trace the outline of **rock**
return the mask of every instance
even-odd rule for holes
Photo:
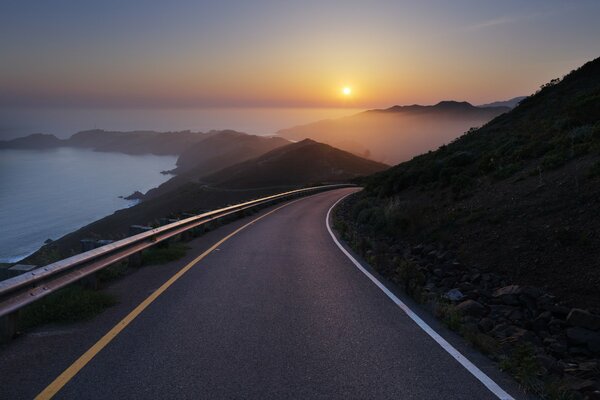
[[[589,390],[593,390],[597,388],[597,383],[591,380],[585,380],[573,377],[569,377],[569,388],[574,391],[584,392]]]
[[[555,341],[548,346],[551,352],[561,357],[563,357],[568,350],[567,346],[563,343],[556,341]]]
[[[528,330],[512,325],[504,332],[507,334],[505,341],[509,342],[518,343],[527,342],[531,343],[535,343],[539,342],[535,334]]]
[[[591,354],[589,350],[585,347],[579,346],[573,346],[575,347],[570,347],[568,350],[569,355],[572,357],[589,357]]]
[[[478,325],[479,329],[483,332],[485,333],[491,331],[494,327],[494,322],[489,318],[483,318],[479,321]]]
[[[519,305],[519,300],[518,296],[521,292],[520,286],[516,285],[509,285],[496,290],[493,295],[494,298],[498,299],[505,304],[510,305]]]
[[[463,293],[459,290],[459,289],[455,288],[447,292],[444,296],[447,299],[453,302],[457,302],[461,300],[465,297]]]
[[[514,322],[522,321],[524,317],[523,318],[523,314],[520,309],[515,309],[508,315],[508,319]]]
[[[572,326],[584,328],[592,330],[600,330],[600,316],[596,316],[585,310],[581,309],[573,308],[569,313],[566,320],[568,324]]]
[[[474,300],[467,300],[462,302],[456,306],[456,310],[465,315],[479,317],[483,316],[487,314],[487,310],[485,306]]]
[[[542,304],[541,307],[545,310],[549,311],[553,314],[560,317],[564,317],[569,313],[570,309],[566,307],[559,305],[550,303],[548,304]]]
[[[491,305],[490,307],[489,305],[490,311],[490,316],[493,318],[497,319],[501,318],[508,319],[511,314],[515,311],[516,311],[520,310],[516,307],[505,305]]]
[[[144,198],[144,194],[138,191],[136,191],[130,195],[126,197],[123,198],[126,200],[140,200]]]
[[[554,358],[549,355],[545,354],[539,354],[535,357],[538,364],[543,366],[546,370],[553,370],[555,369],[556,361]]]
[[[566,332],[567,338],[573,343],[585,345],[589,348],[588,349],[595,353],[600,353],[600,333],[595,331],[590,330],[585,328],[577,327],[567,328]]]
[[[531,322],[531,328],[536,332],[548,331],[548,325],[551,319],[551,313],[546,311],[542,313],[536,318]]]

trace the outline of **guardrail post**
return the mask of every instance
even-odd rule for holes
[[[17,310],[0,318],[0,342],[5,342],[11,340],[17,333],[20,310]]]
[[[163,246],[167,247],[172,243],[181,240],[181,235],[177,235],[177,236],[172,237],[162,242]],[[159,221],[160,226],[162,226],[170,224],[179,221],[178,219],[164,218],[160,218]]]
[[[128,267],[133,268],[139,268],[142,264],[142,256],[143,252],[141,251],[128,256]],[[153,229],[151,227],[139,225],[133,225],[129,227],[129,234],[130,236],[141,233],[146,232]]]
[[[94,273],[83,278],[77,283],[85,288],[88,288],[94,290],[98,290],[98,279],[96,274]],[[80,240],[81,248],[82,252],[90,251],[97,247],[97,241],[94,239],[84,239]]]
[[[189,241],[193,239],[196,235],[193,229],[185,231],[181,235],[181,240],[184,241]],[[181,217],[185,219],[188,218],[194,217],[197,215],[185,212],[181,214]]]

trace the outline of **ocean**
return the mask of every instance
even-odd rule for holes
[[[144,192],[159,185],[170,177],[159,172],[174,168],[177,157],[148,155],[136,156],[114,153],[104,153],[72,148],[59,148],[50,150],[0,150],[0,263],[16,262],[37,250],[48,239],[56,239],[100,218],[111,214],[116,210],[132,206],[137,202],[125,200],[118,196],[127,196],[137,190]]]

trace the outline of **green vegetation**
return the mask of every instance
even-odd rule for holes
[[[401,260],[396,270],[396,275],[399,281],[403,284],[404,290],[414,298],[420,301],[420,296],[427,278],[419,269],[419,265],[409,260]]]
[[[595,178],[600,177],[600,160],[598,161],[596,161],[590,168],[588,173],[588,177],[593,178]]]
[[[456,310],[455,306],[443,300],[440,300],[434,304],[434,313],[436,317],[443,321],[446,326],[450,329],[454,331],[460,331],[462,324],[462,316],[458,310]]]
[[[155,246],[143,252],[142,257],[142,263],[145,265],[154,265],[163,264],[180,259],[180,258],[184,257],[189,247],[181,243],[173,243],[166,246]]]
[[[105,293],[84,288],[78,285],[72,285],[48,296],[40,301],[34,303],[22,310],[21,328],[25,329],[37,326],[46,323],[65,323],[88,319],[102,312],[107,308],[116,304],[117,302],[113,296]]]
[[[536,382],[542,370],[535,359],[535,355],[531,346],[526,344],[520,344],[507,356],[502,359],[499,364],[501,369],[510,373],[522,384],[527,388],[534,388],[537,386]]]
[[[121,277],[126,275],[128,271],[127,263],[123,262],[119,262],[108,267],[98,272],[98,279],[102,282],[106,282],[117,279]]]

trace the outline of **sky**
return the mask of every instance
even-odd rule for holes
[[[397,1],[167,1],[4,0],[0,17],[0,107],[310,107],[361,108],[386,107],[396,104],[433,104],[444,99],[466,100],[478,104],[530,94],[544,83],[600,56],[600,1],[509,0]],[[342,88],[351,87],[351,95],[342,95]]]

